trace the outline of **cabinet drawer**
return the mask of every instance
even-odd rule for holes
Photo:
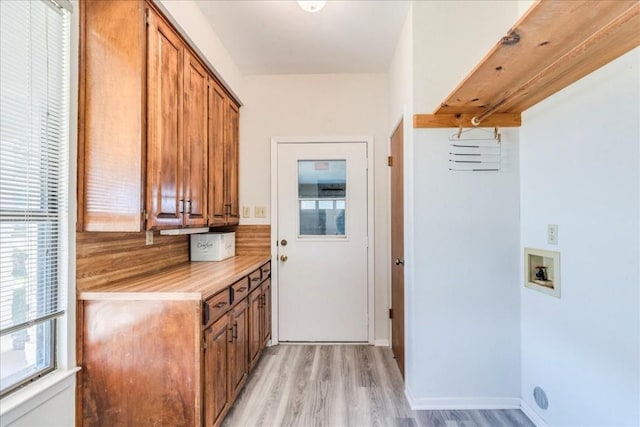
[[[249,279],[251,289],[253,289],[258,286],[261,282],[261,270],[259,269],[251,273],[250,272]]]
[[[212,323],[222,316],[222,315],[228,311],[231,305],[230,294],[227,288],[225,290],[215,295],[204,303],[203,312],[203,324],[206,326]]]
[[[262,280],[264,280],[270,276],[271,268],[271,263],[270,261],[261,266],[262,278]]]
[[[234,283],[231,287],[233,289],[232,294],[233,292],[233,298],[232,305],[235,305],[247,296],[249,291],[249,282],[247,277],[244,278]]]

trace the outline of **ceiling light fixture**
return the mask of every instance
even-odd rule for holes
[[[297,0],[298,5],[304,10],[312,13],[317,12],[322,9],[325,5],[326,4],[326,0]]]

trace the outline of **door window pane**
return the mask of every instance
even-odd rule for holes
[[[345,236],[346,180],[346,160],[306,160],[298,162],[299,233],[300,236]]]

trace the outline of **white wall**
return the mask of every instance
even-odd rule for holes
[[[14,427],[73,427],[75,424],[75,378],[63,382],[64,386],[60,383],[51,390],[51,394],[47,396],[40,395],[33,398],[31,403],[36,406],[33,409],[5,425],[5,418],[3,415],[0,425]],[[14,414],[9,414],[9,416],[12,420]]]
[[[414,265],[412,283],[407,289],[407,344],[406,391],[414,408],[462,408],[517,407],[519,403],[520,378],[519,273],[519,237],[518,130],[503,130],[503,167],[499,173],[455,173],[448,170],[448,138],[456,129],[426,129],[413,131],[411,193],[404,197],[413,200],[414,227],[405,232],[414,238],[405,255]],[[462,2],[430,1],[413,3],[413,45],[414,113],[431,113],[508,30],[518,17],[517,2]]]
[[[270,224],[270,137],[275,136],[353,136],[374,135],[375,165],[374,177],[375,193],[375,244],[375,340],[388,340],[388,323],[386,317],[388,306],[388,174],[386,160],[389,134],[388,129],[388,95],[386,74],[346,74],[342,75],[288,75],[246,76],[244,83],[245,95],[240,122],[240,206],[267,206],[267,218],[252,218],[241,218],[241,224]]]
[[[520,362],[519,290],[518,155],[518,132],[513,130],[503,130],[503,163],[501,172],[453,172],[448,170],[449,136],[457,131],[450,129],[417,131],[415,135],[414,196],[415,229],[406,231],[414,235],[414,283],[406,302],[411,306],[410,357],[411,364],[407,366],[406,389],[415,408],[509,407],[518,405]]]
[[[461,1],[431,0],[413,2],[413,44],[415,101],[414,105],[416,113],[433,113],[445,99],[504,35],[519,17],[518,1],[485,1],[467,0]]]
[[[178,27],[182,33],[209,63],[219,77],[234,94],[242,101],[244,96],[243,85],[243,77],[237,66],[215,32],[194,0],[157,0],[158,6],[167,14],[172,23]]]
[[[561,299],[521,287],[522,307],[522,396],[526,403],[551,425],[576,426],[599,425],[640,425],[640,110],[640,50],[636,49],[557,94],[525,112],[521,132],[521,246],[561,251]],[[549,399],[549,408],[545,411],[539,409],[533,400],[532,391],[535,386],[543,387]],[[546,224],[559,224],[559,244],[555,246],[546,244]]]
[[[388,74],[389,88],[389,134],[392,134],[404,113],[405,106],[412,111],[413,97],[413,19],[412,5],[410,4],[389,68]]]
[[[410,6],[389,67],[388,77],[389,83],[389,133],[392,134],[401,118],[403,119],[403,183],[404,209],[403,213],[404,239],[404,278],[405,300],[411,297],[414,280],[415,263],[413,258],[414,234],[414,198],[405,195],[413,195],[414,190],[413,183],[414,164],[413,141],[413,110],[414,84],[413,33],[413,2]],[[404,303],[404,348],[405,378],[410,375],[406,367],[412,366],[413,348],[414,342],[406,338],[411,336],[414,325],[408,320],[412,318],[412,305],[408,302]],[[390,198],[392,192],[400,189],[390,189]],[[389,240],[389,245],[393,244]]]

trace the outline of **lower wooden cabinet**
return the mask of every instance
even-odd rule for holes
[[[78,359],[82,366],[78,380],[78,426],[156,425],[217,427],[221,425],[227,412],[246,381],[251,367],[255,366],[270,334],[270,280],[259,267],[239,281],[234,278],[232,283],[204,301],[173,293],[174,299],[158,291],[146,292],[132,298],[131,286],[120,295],[116,292],[89,292],[78,300],[79,338]],[[254,283],[249,294],[239,289]],[[251,282],[258,275],[260,280]]]

